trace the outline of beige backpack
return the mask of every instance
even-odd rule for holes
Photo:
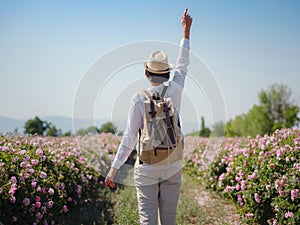
[[[180,127],[179,120],[177,124],[175,116],[175,110],[171,98],[164,98],[168,86],[164,86],[163,92],[159,95],[156,91],[153,95],[148,91],[143,89],[142,93],[148,98],[144,102],[145,111],[143,121],[143,129],[140,129],[139,134],[139,140],[138,151],[140,163],[145,163],[153,165],[153,164],[158,165],[169,164],[177,161],[182,159],[183,151],[183,140]]]

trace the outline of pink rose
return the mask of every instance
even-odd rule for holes
[[[55,191],[53,190],[55,189],[49,188],[48,192],[50,195],[54,195]]]
[[[42,171],[40,174],[40,178],[45,179],[46,179],[47,175],[48,174]]]
[[[24,206],[28,206],[30,203],[30,199],[26,198],[23,200],[23,202]]]
[[[293,202],[296,198],[297,198],[299,193],[299,189],[293,189],[295,190],[291,190],[291,198]]]
[[[247,213],[246,216],[247,217],[251,219],[254,218],[254,214],[252,213]]]
[[[291,212],[287,212],[286,214],[285,212],[285,218],[293,218],[294,216],[295,215]]]
[[[41,199],[40,196],[35,196],[35,200],[36,202],[40,202]]]
[[[54,203],[53,201],[49,201],[48,203],[47,201],[47,208],[50,208],[48,209],[52,208],[52,207]]]
[[[41,158],[43,155],[43,150],[41,149],[37,149],[36,151],[36,155],[40,156]]]
[[[259,204],[261,202],[261,198],[260,198],[259,194],[255,193],[255,201]]]
[[[13,184],[17,184],[17,180],[15,176],[13,176],[12,175],[11,180]]]
[[[36,214],[36,218],[40,220],[41,218],[42,220],[43,215],[39,212]]]
[[[35,205],[38,209],[39,208],[41,207],[41,202],[36,202]]]

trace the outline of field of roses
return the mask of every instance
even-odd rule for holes
[[[101,202],[99,209],[94,209],[95,213],[100,214],[103,218],[95,224],[107,223],[107,218],[104,214],[110,211],[106,207],[105,202],[110,202],[108,190],[104,188],[103,179],[116,152],[120,138],[110,134],[100,134],[74,137],[62,137],[58,138],[33,136],[28,137],[0,135],[0,225],[15,224],[81,224],[83,223],[76,219],[84,217],[84,213],[80,210],[85,207],[92,201]],[[300,131],[296,129],[282,129],[272,134],[254,138],[214,138],[186,137],[184,154],[185,160],[185,170],[209,189],[217,192],[235,203],[242,218],[248,224],[300,224]],[[93,224],[89,221],[82,224]],[[73,218],[75,213],[79,218]]]
[[[300,131],[297,129],[282,129],[270,135],[258,136],[255,138],[228,138],[220,140],[212,149],[209,143],[204,140],[199,142],[195,147],[191,157],[189,158],[185,168],[189,173],[205,183],[210,190],[219,192],[222,195],[230,199],[237,204],[238,210],[244,220],[248,224],[288,224],[293,225],[300,224],[300,150]]]
[[[90,135],[75,137],[63,137],[59,138],[32,136],[28,137],[16,136],[8,136],[0,135],[0,224],[69,224],[69,213],[74,207],[84,205],[92,199],[99,199],[105,201],[106,197],[102,174],[106,172],[119,143],[119,139],[113,135],[107,134],[101,134],[99,135]]]

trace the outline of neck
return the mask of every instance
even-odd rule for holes
[[[161,84],[159,83],[151,82],[151,84],[150,82],[151,86],[159,86]]]

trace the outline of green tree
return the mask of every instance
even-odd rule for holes
[[[70,131],[68,131],[64,133],[63,136],[72,136],[72,132]]]
[[[46,136],[53,136],[55,137],[62,136],[62,132],[61,129],[57,129],[52,123],[48,123],[46,122],[47,125],[46,128],[47,126],[46,131]]]
[[[225,135],[225,125],[223,121],[218,121],[220,122],[216,122],[212,127],[212,130],[211,135],[214,136],[220,137]]]
[[[111,122],[106,122],[108,123],[104,123],[99,130],[100,133],[111,133],[116,134],[117,130],[117,127]]]
[[[270,133],[275,131],[277,129],[285,128],[289,128],[299,124],[299,120],[298,116],[299,110],[299,106],[294,104],[291,98],[292,94],[292,90],[286,85],[280,84],[274,84],[267,90],[262,90],[259,94],[259,99],[261,110],[264,114],[265,122],[265,127],[264,132]]]
[[[211,132],[209,128],[205,127],[205,123],[203,115],[201,118],[201,129],[199,133],[199,136],[205,137],[209,137]]]
[[[288,128],[299,125],[299,120],[298,116],[299,110],[299,106],[295,105],[291,99],[292,93],[291,89],[287,86],[282,84],[274,84],[266,90],[261,91],[258,96],[259,100],[259,104],[252,107],[247,114],[238,116],[233,120],[226,124],[226,136],[251,136],[262,135],[266,133],[271,133],[278,129],[284,128]]]
[[[36,115],[34,119],[30,119],[25,123],[24,128],[25,129],[24,132],[26,134],[34,134],[43,135],[47,128],[47,124],[38,117]]]

